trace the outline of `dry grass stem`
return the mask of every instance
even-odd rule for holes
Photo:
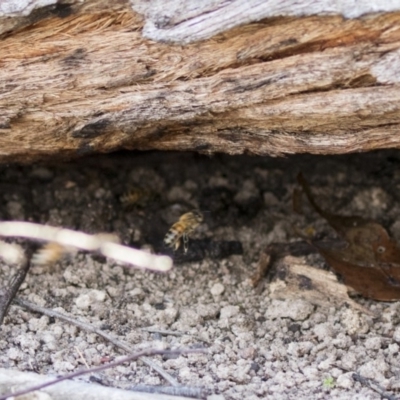
[[[172,259],[167,256],[159,256],[151,254],[116,243],[118,239],[115,235],[109,234],[104,234],[92,235],[68,229],[46,226],[39,224],[27,222],[10,221],[8,222],[0,222],[0,236],[9,237],[21,237],[29,239],[42,241],[55,242],[67,247],[71,247],[87,251],[97,251],[104,255],[117,261],[124,262],[136,267],[163,272],[170,270],[173,264]]]

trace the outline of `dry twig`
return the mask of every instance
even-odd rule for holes
[[[3,291],[3,292],[0,296],[0,325],[1,325],[11,303],[24,280],[30,268],[30,257],[26,258],[21,247],[14,244],[9,244],[4,242],[0,242],[0,253],[6,261],[13,263],[19,263],[21,266],[17,271],[11,278],[7,286]]]
[[[141,331],[152,333],[157,333],[161,335],[164,335],[179,336],[177,337],[182,336],[186,333],[184,332],[175,331],[159,329],[150,327],[146,327],[144,328],[140,328]]]
[[[180,386],[176,387],[166,386],[156,386],[140,385],[136,385],[128,389],[139,392],[154,393],[167,394],[173,396],[181,396],[190,397],[198,399],[206,399],[209,394],[209,390],[205,388],[200,387]]]
[[[117,339],[98,328],[88,323],[77,320],[72,317],[47,308],[42,307],[17,297],[14,302],[21,307],[22,307],[31,311],[37,312],[50,317],[57,318],[74,325],[88,332],[94,333],[113,344],[115,346],[129,353],[133,353],[134,350],[127,344]],[[149,366],[165,379],[167,382],[173,386],[179,386],[179,383],[169,374],[153,361],[147,357],[141,355],[140,360]]]
[[[399,400],[399,398],[386,391],[386,390],[375,381],[373,379],[367,378],[356,372],[353,372],[352,377],[354,381],[359,382],[363,385],[368,387],[372,390],[379,394],[383,399],[392,400]],[[346,372],[352,372],[352,371],[336,363],[333,363],[334,366]]]
[[[89,369],[82,370],[66,375],[62,376],[51,381],[45,382],[35,386],[12,393],[8,393],[4,395],[0,396],[0,400],[6,400],[9,398],[13,398],[27,394],[33,392],[37,390],[41,390],[47,387],[69,379],[72,379],[77,377],[89,373],[94,373],[118,366],[126,362],[129,362],[140,358],[145,356],[164,355],[177,355],[193,353],[203,353],[206,349],[187,349],[165,350],[148,349],[132,354],[117,361],[96,367]]]
[[[363,376],[358,373],[353,373],[352,376],[353,380],[354,380],[368,387],[377,393],[381,396],[381,398],[389,400],[399,400],[399,398],[388,392],[385,389],[372,379],[367,378]]]

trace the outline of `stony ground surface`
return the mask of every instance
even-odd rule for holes
[[[354,298],[377,316],[373,317],[343,305],[316,306],[301,299],[271,300],[268,279],[258,291],[250,285],[260,253],[269,242],[296,241],[292,223],[311,224],[317,230],[328,230],[327,226],[309,208],[307,217],[293,215],[291,195],[300,169],[308,179],[316,196],[326,208],[346,214],[375,218],[400,239],[400,154],[396,152],[377,153],[324,158],[311,156],[299,156],[283,159],[150,153],[104,156],[62,165],[0,166],[0,219],[33,221],[91,232],[117,232],[124,243],[150,251],[163,252],[162,240],[169,227],[183,213],[198,207],[205,212],[205,221],[192,236],[186,256],[180,248],[176,253],[176,265],[173,271],[165,275],[130,269],[99,256],[80,253],[58,263],[53,268],[33,267],[18,295],[37,304],[64,312],[97,326],[137,349],[153,347],[204,346],[209,348],[208,354],[153,359],[183,385],[203,387],[220,399],[380,399],[380,395],[352,377],[354,372],[373,379],[385,390],[396,396],[400,390],[400,302],[384,303]],[[65,374],[86,365],[93,366],[122,353],[97,336],[60,321],[12,306],[1,331],[0,367],[50,374]],[[139,361],[98,374],[96,379],[104,384],[125,388],[137,385],[166,385],[164,379]],[[151,193],[130,210],[122,207],[118,197],[128,189],[140,187]],[[0,282],[4,287],[13,269],[1,263]],[[307,263],[318,268],[327,268],[322,259],[316,255],[307,257]]]

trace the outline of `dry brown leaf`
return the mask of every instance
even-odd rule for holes
[[[355,216],[343,216],[332,214],[324,210],[315,202],[308,184],[301,174],[298,180],[313,207],[335,230],[345,241],[341,246],[334,246],[314,241],[312,242],[334,271],[341,275],[345,283],[364,296],[372,299],[384,301],[394,301],[400,299],[400,249],[398,245],[381,225],[374,221]]]

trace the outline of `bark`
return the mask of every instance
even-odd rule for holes
[[[280,8],[267,1],[257,15],[238,13],[245,1],[205,1],[201,8],[175,7],[183,2],[171,1],[161,9],[159,1],[132,1],[133,11],[127,2],[117,2],[111,7],[102,1],[48,5],[45,13],[25,9],[1,18],[14,22],[1,30],[0,51],[0,161],[30,162],[49,157],[73,157],[91,153],[127,149],[193,150],[206,153],[221,152],[240,154],[279,155],[302,152],[332,154],[400,147],[399,125],[400,119],[400,13],[364,14],[376,10],[374,1],[368,2],[370,8],[321,9],[324,1],[311,2],[320,8],[294,7],[299,2],[283,1]],[[382,11],[393,11],[388,2],[379,2]],[[325,15],[333,11],[355,19],[347,19],[340,15]]]

